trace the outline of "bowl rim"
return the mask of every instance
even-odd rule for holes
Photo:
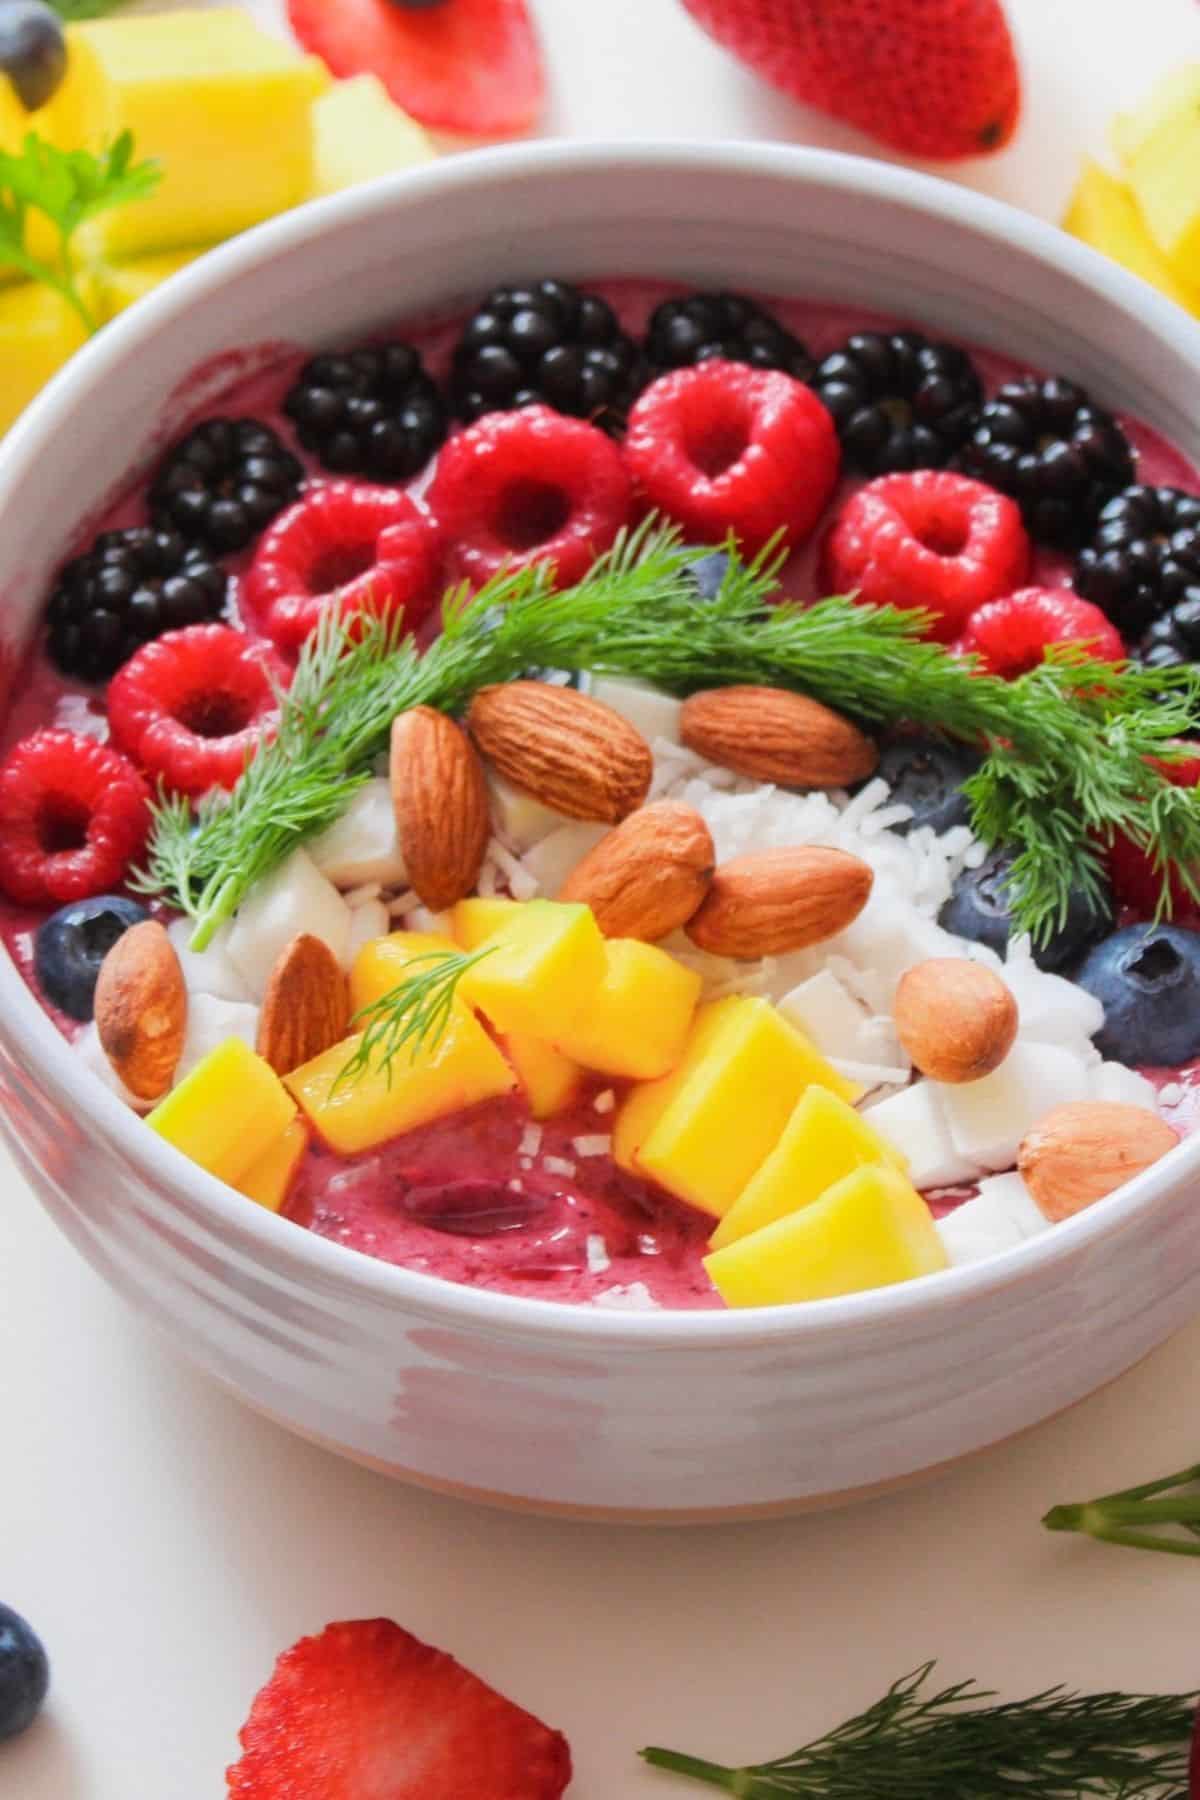
[[[1046,1232],[983,1261],[863,1293],[767,1308],[630,1311],[507,1294],[472,1287],[370,1257],[258,1208],[146,1129],[142,1119],[90,1074],[79,1106],[80,1063],[6,953],[0,957],[0,1029],[34,1076],[43,1070],[145,1182],[184,1198],[221,1241],[312,1283],[346,1289],[432,1320],[491,1334],[629,1349],[651,1346],[697,1352],[723,1345],[747,1348],[889,1326],[963,1307],[1056,1268],[1123,1230],[1143,1209],[1200,1172],[1200,1133],[1116,1193]],[[58,373],[0,444],[0,497],[18,469],[40,459],[85,394],[102,387],[143,340],[211,301],[231,277],[250,272],[336,226],[387,214],[395,198],[448,196],[460,190],[501,189],[513,180],[608,171],[783,177],[878,199],[924,213],[1047,265],[1139,317],[1200,371],[1200,326],[1147,284],[1038,217],[971,189],[906,167],[817,148],[743,141],[714,144],[665,139],[566,143],[553,140],[466,152],[303,205],[216,248],[110,324]]]

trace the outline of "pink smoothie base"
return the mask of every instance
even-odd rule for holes
[[[536,1156],[521,1155],[528,1114],[516,1100],[496,1101],[439,1121],[354,1159],[341,1158],[314,1140],[301,1166],[284,1211],[296,1224],[366,1254],[459,1283],[572,1304],[588,1303],[611,1288],[641,1284],[662,1308],[719,1308],[722,1304],[702,1266],[712,1219],[616,1168],[608,1155],[582,1155],[574,1142],[604,1136],[611,1127],[612,1111],[596,1112],[595,1100],[607,1090],[597,1082],[560,1116],[542,1123]],[[330,479],[298,446],[281,406],[307,353],[281,345],[266,351],[235,351],[194,374],[162,429],[162,448],[209,416],[251,416],[270,424],[300,456],[314,482]],[[59,674],[37,645],[20,673],[0,729],[0,753],[39,727],[53,724],[105,736],[103,695]],[[906,322],[852,308],[770,299],[767,304],[818,359],[859,329],[905,329]],[[1200,476],[1184,457],[1137,420],[1121,419],[1138,454],[1138,480],[1200,491]],[[33,969],[33,940],[43,915],[0,901],[0,938],[54,1023],[70,1039],[82,1029],[41,996]],[[638,335],[658,302],[684,291],[667,283],[605,281],[585,284],[613,303],[628,331]],[[100,517],[80,524],[63,557],[84,549],[98,532],[146,523],[146,476],[129,479]],[[1146,1070],[1162,1091],[1164,1116],[1186,1133],[1200,1122],[1199,1061],[1182,1070]],[[417,345],[436,379],[445,376],[462,317],[457,317],[395,332]],[[814,569],[821,528],[785,571],[784,586],[798,600],[818,598]],[[1027,366],[967,345],[989,392]],[[231,619],[257,638],[261,627],[243,603],[240,578],[251,554],[231,558]],[[1049,587],[1070,582],[1064,558],[1038,550],[1030,580]],[[936,1215],[951,1210],[970,1190],[927,1196]],[[829,515],[857,482],[844,480]],[[418,498],[428,482],[431,468],[411,485]]]

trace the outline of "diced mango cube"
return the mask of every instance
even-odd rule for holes
[[[304,1122],[297,1117],[292,1119],[280,1135],[235,1183],[240,1192],[266,1209],[277,1213],[281,1210],[291,1184],[309,1142],[309,1132]]]
[[[163,1138],[214,1175],[236,1186],[252,1167],[273,1146],[294,1118],[297,1108],[275,1072],[239,1038],[230,1038],[213,1050],[147,1117],[146,1123]]]
[[[878,1164],[906,1172],[906,1160],[852,1107],[827,1089],[814,1085],[805,1090],[777,1144],[720,1223],[710,1241],[714,1250],[732,1243],[819,1199],[827,1189],[861,1166]]]
[[[511,898],[492,898],[470,898],[460,901],[453,907],[451,916],[453,933],[459,945],[469,951],[476,948],[518,914],[521,904]]]
[[[351,1080],[339,1081],[339,1075],[361,1045],[361,1035],[344,1040],[288,1075],[285,1082],[318,1133],[331,1148],[344,1155],[354,1155],[436,1119],[514,1090],[516,1077],[498,1047],[466,1007],[455,1004],[438,1042],[420,1048],[413,1060],[402,1049],[389,1069],[372,1067]]]
[[[832,1186],[820,1199],[705,1257],[705,1268],[722,1297],[730,1307],[765,1306],[827,1298],[895,1284],[947,1267],[947,1254],[927,1203],[899,1171],[878,1165],[862,1167]]]
[[[764,999],[734,996],[700,1008],[679,1066],[661,1080],[636,1087],[621,1106],[614,1130],[613,1153],[618,1165],[651,1178],[680,1198],[720,1219],[730,1208],[777,1143],[803,1091],[815,1082],[849,1102],[863,1091],[840,1076],[808,1040]]]
[[[606,974],[580,1016],[554,1039],[557,1048],[576,1062],[602,1073],[639,1080],[651,1080],[667,1074],[680,1061],[702,987],[701,977],[666,952],[633,939],[613,939],[606,942]]]
[[[576,1022],[592,1001],[606,972],[605,943],[590,908],[579,904],[534,900],[521,904],[479,948],[489,951],[463,978],[459,991],[465,1000],[480,1008],[500,1033],[522,1032],[555,1041]]]
[[[1123,168],[1152,236],[1183,282],[1200,287],[1200,63],[1172,70],[1137,109],[1114,120],[1112,138]]]
[[[583,1078],[583,1069],[544,1040],[522,1033],[510,1033],[503,1040],[503,1047],[518,1076],[534,1119],[545,1119],[563,1110],[575,1098]]]
[[[420,124],[392,101],[379,79],[367,74],[354,79],[336,82],[315,102],[312,112],[314,169],[313,195],[328,195],[391,172],[435,159],[434,145]]]
[[[441,954],[459,954],[459,945],[440,934],[399,931],[368,942],[357,955],[350,973],[350,1003],[352,1016],[375,1003],[407,978],[411,966],[418,958]],[[432,973],[434,966],[426,965]]]
[[[0,290],[0,431],[7,429],[54,374],[84,342],[88,334],[75,312],[58,294],[40,284],[22,283]]]
[[[98,313],[102,321],[108,321],[153,291],[170,277],[191,264],[206,252],[203,248],[188,248],[138,258],[121,264],[97,265],[95,272]]]

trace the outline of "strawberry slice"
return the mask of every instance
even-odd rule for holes
[[[517,135],[533,126],[545,100],[545,77],[538,38],[525,0],[409,0],[288,0],[288,15],[294,33],[306,49],[322,57],[334,75],[343,78],[368,73],[377,75],[397,104],[427,126],[469,136]]]
[[[240,1739],[245,1754],[227,1773],[228,1794],[236,1800],[559,1800],[572,1776],[567,1740],[497,1693],[446,1654],[424,1644],[387,1619],[332,1623],[318,1636],[302,1639],[280,1657],[270,1680],[256,1698]]]

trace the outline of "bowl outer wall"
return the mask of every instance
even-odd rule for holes
[[[79,1066],[5,957],[0,957],[0,1091],[6,1132],[49,1211],[104,1275],[196,1361],[275,1417],[357,1455],[425,1478],[541,1504],[669,1513],[768,1505],[889,1481],[993,1442],[1066,1406],[1133,1363],[1200,1306],[1200,1266],[1190,1220],[1200,1144],[1188,1145],[1111,1201],[986,1265],[877,1293],[765,1313],[630,1315],[481,1293],[373,1262],[256,1211],[154,1138]],[[315,346],[452,304],[501,280],[549,268],[562,275],[642,274],[743,285],[877,306],[1073,376],[1108,404],[1134,411],[1199,460],[1200,330],[1166,300],[1047,226],[961,188],[856,158],[765,146],[543,146],[474,153],[311,206],[233,242],[126,315],[65,369],[0,447],[0,667],[14,668],[67,533],[151,447],[173,397],[199,364],[243,345],[284,340]]]

